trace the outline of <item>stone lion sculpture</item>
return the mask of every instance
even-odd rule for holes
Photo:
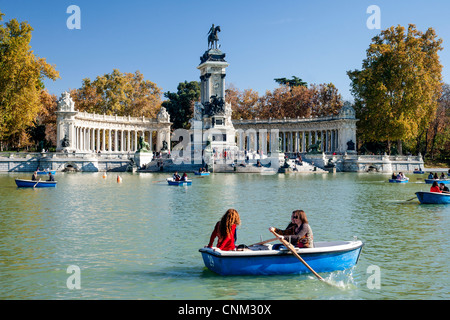
[[[138,147],[137,152],[151,152],[150,149],[150,144],[145,141],[143,136],[140,136],[138,144]]]

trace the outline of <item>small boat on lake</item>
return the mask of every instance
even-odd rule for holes
[[[181,181],[180,179],[180,181],[176,181],[172,178],[167,178],[167,181],[169,185],[181,186],[185,186],[192,185],[192,180]]]
[[[425,192],[421,191],[422,192],[417,192],[415,193],[417,197],[421,204],[450,204],[450,194],[448,193],[429,192]]]
[[[16,178],[15,180],[17,187],[36,188],[52,187],[56,187],[57,182],[55,181],[48,181],[30,180],[18,179]]]
[[[210,174],[210,172],[201,172],[195,171],[194,174],[196,175],[205,176],[209,176]]]
[[[198,250],[201,252],[205,266],[210,270],[220,275],[277,275],[310,273],[311,271],[295,256],[286,248],[282,246],[277,250],[272,250],[273,245],[269,244],[259,245],[251,246],[243,251],[225,251],[215,248],[202,248]],[[351,241],[316,242],[314,248],[295,248],[297,252],[310,267],[317,272],[331,272],[339,270],[344,270],[355,266],[359,259],[363,245],[361,241]]]
[[[425,181],[427,184],[431,184],[436,181],[439,185],[439,183],[450,184],[450,179],[425,179]]]
[[[413,171],[414,174],[423,174],[426,172],[422,171],[416,170],[418,171]]]
[[[404,178],[406,179],[389,179],[389,183],[407,183],[409,182],[409,178]]]
[[[53,176],[54,174],[55,176],[56,172],[55,170],[51,171],[37,171],[37,174],[40,175],[49,175],[47,174],[51,172]]]

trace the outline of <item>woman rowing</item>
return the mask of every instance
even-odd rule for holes
[[[296,210],[292,212],[291,221],[294,223],[289,224],[287,229],[283,230],[272,227],[268,230],[272,232],[273,231],[285,239],[290,241],[294,246],[301,248],[314,248],[313,237],[313,233],[307,219],[306,214],[303,210]]]

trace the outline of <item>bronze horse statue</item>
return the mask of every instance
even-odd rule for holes
[[[213,24],[208,33],[208,48],[215,49],[213,48],[217,49],[217,43],[219,39],[218,36],[218,32],[221,32],[220,26],[214,27],[214,24]]]

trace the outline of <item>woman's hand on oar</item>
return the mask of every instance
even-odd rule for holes
[[[333,284],[327,281],[326,281],[309,266],[301,257],[296,251],[293,246],[293,245],[286,241],[283,236],[279,235],[275,232],[275,228],[272,227],[268,229],[271,232],[278,238],[283,245],[291,251],[293,255],[297,257],[316,277],[320,280],[330,285],[334,286]]]
[[[39,178],[38,182],[32,187],[35,188],[37,184],[41,181],[41,178]]]

